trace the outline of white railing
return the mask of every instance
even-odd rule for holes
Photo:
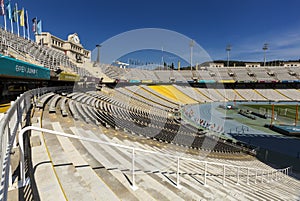
[[[8,189],[12,184],[12,177],[10,160],[10,156],[12,149],[14,145],[17,132],[21,130],[21,127],[24,119],[23,116],[30,110],[32,103],[32,98],[36,98],[50,91],[55,91],[59,89],[65,89],[61,87],[52,87],[50,88],[40,88],[28,91],[23,94],[19,97],[14,102],[9,109],[4,115],[0,122],[0,171],[1,175],[0,184],[0,200],[7,200],[7,195]]]
[[[254,177],[254,183],[256,184],[258,180],[258,176],[260,175],[261,183],[265,181],[269,182],[273,180],[276,181],[284,176],[289,174],[290,167],[282,169],[273,169],[271,170],[239,166],[227,164],[212,162],[205,161],[197,159],[177,156],[154,151],[147,150],[124,145],[102,141],[97,139],[88,138],[80,136],[75,136],[72,134],[67,134],[62,132],[31,126],[29,126],[22,129],[19,134],[20,154],[20,170],[21,172],[20,177],[22,186],[25,186],[28,180],[25,178],[24,155],[24,149],[23,140],[23,136],[26,131],[33,130],[50,134],[65,137],[94,143],[116,147],[123,149],[131,150],[132,155],[131,160],[131,166],[132,181],[131,186],[134,190],[138,188],[135,182],[135,176],[136,172],[135,165],[136,161],[135,157],[137,152],[146,153],[150,154],[163,156],[169,159],[174,157],[177,161],[176,176],[176,187],[180,189],[180,161],[187,161],[194,162],[200,164],[204,164],[204,174],[203,172],[204,180],[204,186],[208,185],[207,184],[208,170],[208,165],[220,166],[223,170],[222,177],[222,181],[223,185],[226,185],[226,169],[231,168],[236,169],[236,177],[236,184],[240,184],[240,177],[242,176],[246,176],[246,183],[250,186],[250,176],[255,176]],[[241,169],[247,169],[247,175],[242,175],[240,172]],[[255,172],[255,174],[251,175],[249,171]],[[228,178],[232,177],[232,175],[228,175]]]

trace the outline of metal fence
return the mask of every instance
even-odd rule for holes
[[[27,113],[30,109],[32,105],[34,100],[40,96],[48,92],[58,90],[67,89],[68,87],[52,87],[48,88],[40,88],[28,91],[24,93],[14,101],[8,111],[4,115],[0,122],[0,169],[1,173],[0,194],[0,200],[7,200],[7,195],[8,189],[12,184],[12,175],[10,171],[10,156],[17,134],[21,129]]]
[[[196,169],[194,174],[203,175],[203,185],[206,186],[208,178],[211,177],[220,178],[223,185],[225,186],[228,181],[230,180],[239,184],[243,182],[249,185],[252,183],[253,184],[275,181],[276,182],[285,176],[289,174],[291,168],[289,167],[281,169],[268,169],[234,165],[215,162],[211,162],[207,161],[168,154],[155,151],[147,150],[124,145],[107,142],[95,139],[78,136],[61,132],[32,126],[29,126],[22,129],[19,134],[19,141],[22,142],[23,140],[23,136],[26,131],[33,130],[49,134],[90,142],[119,148],[121,149],[130,151],[131,155],[131,166],[130,170],[132,178],[131,186],[135,191],[138,187],[136,185],[135,178],[136,172],[141,170],[136,168],[137,158],[138,155],[145,157],[145,154],[149,154],[154,157],[161,156],[165,157],[167,162],[170,164],[170,159],[173,159],[173,163],[171,163],[177,167],[173,167],[176,176],[174,184],[177,188],[180,188],[180,178],[185,174],[182,170],[182,163],[192,163],[200,167]],[[25,177],[24,147],[23,143],[20,143],[20,177],[22,186],[25,186],[28,180]],[[193,174],[192,172],[187,174]]]

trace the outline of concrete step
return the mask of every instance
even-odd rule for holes
[[[158,199],[158,197],[163,198],[167,200],[182,200],[180,199],[191,200],[200,198],[200,195],[195,194],[187,189],[181,190],[177,189],[174,185],[169,183],[169,182],[162,174],[158,174],[158,176],[154,179],[152,175],[138,172],[136,175],[136,182],[137,186],[141,188],[150,196],[150,195],[156,199]],[[102,157],[101,161],[105,161],[109,167],[117,164],[110,164],[113,158],[129,169],[131,169],[131,154],[129,151],[128,155],[124,155],[124,150],[119,150],[118,148],[99,145],[97,146],[98,153],[101,148],[101,153]],[[84,135],[84,132],[80,132],[81,134],[94,139],[98,137],[90,131],[86,131]],[[143,166],[138,162],[140,161],[136,161],[136,169]],[[131,178],[131,173],[127,176]],[[100,140],[104,140],[103,138]]]
[[[65,200],[65,197],[62,190],[59,182],[57,179],[55,170],[48,155],[47,148],[44,143],[43,137],[41,133],[40,132],[32,131],[31,134],[32,136],[36,136],[40,138],[41,140],[41,145],[39,146],[32,147],[32,163],[35,170],[34,174],[38,192],[39,192],[40,200],[50,200],[48,201],[57,200]],[[40,126],[37,124],[33,124],[33,126]]]
[[[105,182],[116,194],[119,197],[125,200],[143,200],[144,197],[145,199],[145,193],[140,189],[135,190],[137,191],[133,191],[129,184],[128,180],[126,178],[122,172],[118,171],[109,171],[106,169],[114,169],[115,165],[110,162],[112,161],[107,160],[99,150],[99,146],[97,144],[83,141],[82,143],[83,145],[88,151],[103,167],[104,168],[95,169],[95,171]],[[76,135],[81,136],[88,137],[90,136],[84,135],[82,133],[86,132],[81,129],[77,129],[76,127],[71,127],[72,132]],[[149,200],[151,200],[151,197],[149,197]]]
[[[106,185],[97,175],[85,160],[81,156],[81,155],[73,145],[69,138],[58,136],[56,136],[63,150],[63,155],[68,161],[68,163],[72,163],[72,166],[68,167],[66,171],[74,171],[76,176],[77,173],[81,183],[80,188],[84,186],[84,191],[89,192],[89,196],[94,200],[120,200]],[[64,132],[61,126],[58,122],[52,122],[52,126],[55,131]],[[72,188],[67,188],[70,190],[76,192],[71,192],[68,194],[75,194],[80,189]],[[104,193],[99,197],[99,190]],[[85,198],[83,199],[90,200]],[[73,181],[74,183],[77,181]]]

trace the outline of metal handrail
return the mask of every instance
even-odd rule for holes
[[[20,170],[21,172],[20,177],[22,186],[26,186],[25,169],[24,146],[23,141],[24,135],[26,131],[33,130],[54,135],[85,141],[100,144],[127,149],[132,151],[132,171],[131,169],[132,177],[132,184],[131,186],[134,190],[138,188],[135,183],[135,158],[136,152],[148,153],[156,155],[164,156],[169,158],[173,158],[177,159],[176,183],[176,187],[180,187],[180,161],[190,161],[205,164],[204,181],[204,185],[206,185],[207,175],[207,167],[210,163],[210,165],[215,165],[223,167],[223,185],[225,185],[226,174],[225,171],[226,167],[237,168],[237,184],[239,184],[240,170],[241,168],[247,169],[247,184],[249,184],[249,171],[254,169],[256,173],[255,178],[255,183],[257,179],[257,173],[258,171],[262,172],[262,177],[266,171],[269,179],[269,174],[276,172],[281,172],[288,176],[290,167],[285,168],[283,169],[279,169],[275,171],[249,167],[243,166],[239,166],[214,162],[211,162],[192,158],[182,157],[178,156],[159,152],[142,149],[124,145],[120,144],[112,143],[90,138],[79,136],[74,136],[73,134],[69,134],[62,132],[31,126],[29,126],[22,129],[19,134],[20,154]]]
[[[0,122],[0,172],[1,176],[0,183],[0,200],[7,200],[7,195],[8,189],[11,184],[10,163],[10,156],[13,146],[17,132],[22,129],[21,128],[23,120],[22,117],[24,116],[22,115],[27,113],[30,109],[32,105],[32,98],[37,97],[46,93],[50,91],[53,91],[70,88],[68,87],[46,87],[42,88],[39,88],[27,91],[18,97],[11,105],[8,111],[4,115]]]

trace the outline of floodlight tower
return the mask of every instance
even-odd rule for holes
[[[193,50],[194,44],[194,40],[191,40],[190,45],[189,43],[190,49],[190,58],[191,72],[192,70],[192,62]]]
[[[230,52],[232,48],[232,47],[229,43],[229,46],[228,44],[226,48],[227,54],[227,67],[229,67],[229,62]]]
[[[162,61],[161,68],[163,71],[164,69],[164,50],[163,46],[161,50],[162,54],[162,60],[161,63]],[[160,70],[160,69],[159,68],[159,70]]]
[[[263,46],[263,48],[262,48],[264,52],[264,66],[266,66],[266,52],[268,49],[268,45],[266,42]]]
[[[100,48],[103,46],[101,44],[97,44],[96,46],[97,50],[97,60],[96,60],[98,65],[100,66]]]

